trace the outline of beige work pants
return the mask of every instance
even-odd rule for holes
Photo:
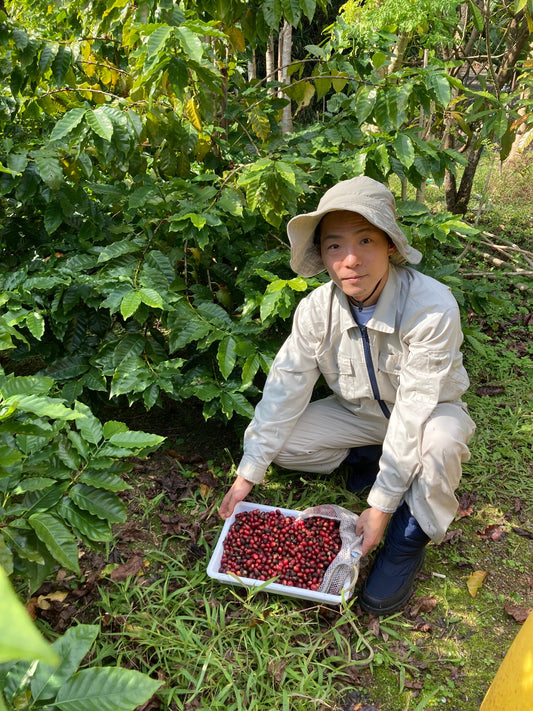
[[[462,404],[443,403],[438,405],[423,427],[417,459],[416,475],[408,482],[404,498],[423,529],[436,542],[442,539],[457,510],[457,500],[454,493],[460,481],[462,473],[462,464],[470,459],[468,444],[476,427]],[[342,406],[334,395],[309,404],[274,462],[283,468],[314,473],[330,473],[342,463],[352,447],[383,443],[387,430],[388,422],[376,401],[370,401],[364,411],[354,413]]]

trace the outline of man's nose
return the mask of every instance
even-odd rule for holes
[[[356,265],[360,263],[360,259],[359,252],[351,247],[346,253],[344,261],[347,266],[351,266]]]

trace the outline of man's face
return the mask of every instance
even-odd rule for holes
[[[364,300],[372,293],[371,298],[364,302],[366,307],[375,304],[386,282],[389,271],[389,257],[397,248],[390,243],[386,234],[359,214],[349,211],[335,211],[325,215],[321,223],[320,238],[320,252],[322,260],[332,280],[352,299],[359,302]],[[373,295],[372,291],[381,278],[380,284]]]

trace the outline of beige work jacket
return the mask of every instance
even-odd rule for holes
[[[419,468],[420,439],[424,424],[439,403],[456,403],[462,406],[460,399],[469,384],[460,349],[463,338],[458,306],[450,290],[439,282],[411,268],[391,265],[388,279],[366,328],[378,395],[390,412],[380,465],[380,474],[368,497],[368,503],[378,509],[391,512],[397,508]],[[365,403],[376,400],[361,332],[353,317],[346,295],[331,281],[312,292],[300,302],[295,312],[292,330],[275,359],[266,382],[263,395],[244,437],[244,452],[237,473],[251,482],[259,483],[289,437],[293,427],[309,403],[317,380],[321,374],[331,390],[345,408],[364,417]]]

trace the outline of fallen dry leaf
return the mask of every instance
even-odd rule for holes
[[[201,495],[205,498],[207,498],[211,490],[211,487],[206,484],[200,484],[199,488],[200,490]]]
[[[477,535],[483,540],[491,540],[496,542],[501,540],[505,532],[498,524],[490,524],[481,531],[476,531],[476,535]]]
[[[58,591],[45,595],[41,595],[37,597],[36,604],[40,609],[45,610],[50,609],[52,601],[56,601],[63,602],[68,595],[68,591]]]
[[[480,396],[493,396],[498,395],[503,393],[505,389],[503,386],[495,385],[486,385],[476,388],[476,395]]]
[[[508,605],[504,607],[505,612],[515,619],[516,622],[523,624],[530,614],[531,614],[532,610],[523,606]]]
[[[477,501],[477,495],[470,492],[466,492],[460,497],[458,510],[456,518],[459,519],[464,517],[469,516],[473,513],[474,508]]]
[[[114,582],[124,581],[130,576],[139,574],[143,568],[143,556],[134,556],[123,564],[119,565],[111,572],[110,577]]]
[[[475,598],[478,592],[482,585],[484,580],[488,573],[484,571],[474,571],[469,577],[467,581],[467,587],[470,594],[472,598]]]
[[[420,614],[427,613],[431,612],[435,607],[437,603],[436,599],[427,596],[423,596],[416,599],[412,605],[408,607],[407,613],[410,618],[413,619],[417,618]]]
[[[459,541],[462,537],[462,529],[452,529],[447,531],[444,537],[439,545],[448,544],[454,544]]]

